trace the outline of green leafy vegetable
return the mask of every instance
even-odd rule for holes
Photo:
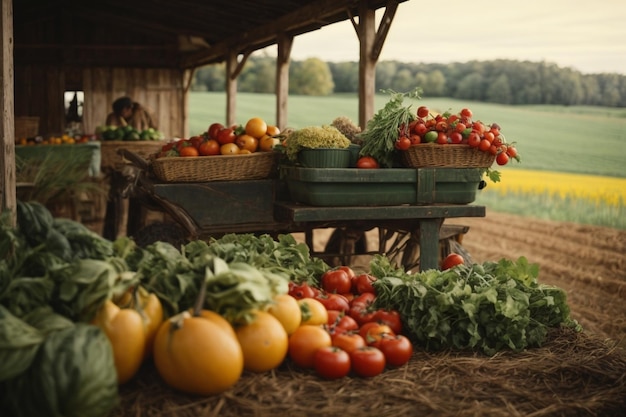
[[[379,279],[373,283],[377,291],[375,307],[395,309],[399,311],[407,331],[413,340],[427,349],[433,350],[447,348],[479,350],[491,356],[505,347],[518,352],[526,347],[541,346],[545,339],[549,327],[564,326],[581,331],[579,324],[570,317],[565,293],[562,289],[537,283],[538,266],[521,257],[515,262],[503,259],[498,262],[489,262],[469,266],[461,265],[446,271],[430,270],[411,275],[392,267],[386,258],[378,256],[372,260],[371,271]]]

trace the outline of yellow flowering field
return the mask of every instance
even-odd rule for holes
[[[487,187],[479,193],[476,203],[485,205],[493,209],[521,214],[529,214],[554,220],[579,222],[626,229],[626,178],[609,177],[557,172],[516,169],[501,169],[501,182],[493,183],[487,179]]]

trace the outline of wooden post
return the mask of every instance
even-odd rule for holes
[[[293,36],[288,36],[282,32],[278,40],[278,51],[276,73],[276,124],[281,131],[287,127],[288,121],[288,104],[289,82],[289,70],[290,56],[293,43]]]
[[[375,73],[376,65],[378,60],[391,24],[398,6],[398,1],[394,0],[388,0],[387,5],[377,34],[375,23],[375,10],[370,8],[366,0],[361,0],[359,4],[359,22],[357,23],[352,16],[351,21],[359,38],[360,46],[359,77],[359,126],[365,130],[367,122],[374,116],[375,80]]]
[[[359,83],[359,126],[364,130],[368,120],[370,120],[374,113],[375,81],[375,73],[376,61],[372,56],[372,50],[375,38],[375,10],[369,8],[366,1],[361,1],[359,5],[359,20],[357,30],[360,43]]]
[[[0,8],[0,36],[2,43],[2,48],[0,54],[0,65],[2,69],[0,77],[0,88],[2,92],[0,100],[0,199],[0,212],[12,211],[12,224],[16,225],[16,182],[15,159],[14,95],[13,30],[13,21],[12,0],[1,0]]]

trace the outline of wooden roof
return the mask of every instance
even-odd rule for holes
[[[207,64],[225,61],[232,50],[245,54],[277,43],[280,36],[292,37],[358,16],[359,0],[88,0],[14,0],[14,57],[16,63],[47,63],[94,67],[99,66],[165,68],[193,68]],[[368,7],[373,10],[404,1],[368,0]]]

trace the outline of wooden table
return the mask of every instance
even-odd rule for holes
[[[435,269],[439,268],[439,245],[440,229],[445,219],[449,218],[470,217],[485,217],[485,207],[476,205],[435,205],[419,206],[415,205],[356,207],[315,207],[296,204],[288,202],[277,202],[274,206],[275,217],[279,221],[292,223],[293,229],[304,229],[307,233],[307,240],[311,239],[310,231],[317,228],[350,226],[356,229],[368,230],[376,227],[393,230],[405,230],[411,233],[419,243],[420,259],[420,270]],[[313,248],[312,240],[306,244]]]

